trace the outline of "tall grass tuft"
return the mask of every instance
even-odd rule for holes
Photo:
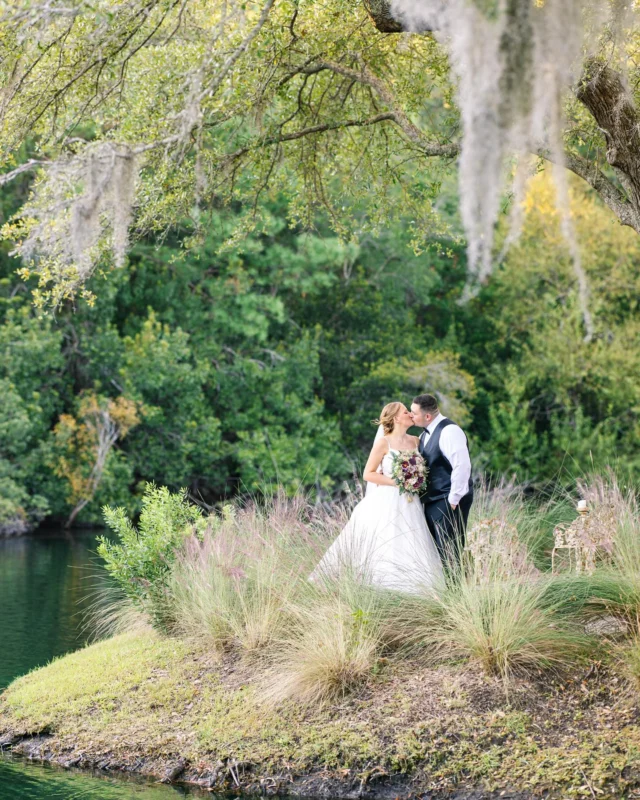
[[[535,674],[544,669],[569,667],[583,652],[588,641],[581,628],[559,612],[563,603],[557,599],[558,606],[548,602],[549,583],[554,579],[540,576],[536,580],[506,579],[479,581],[465,571],[449,583],[446,590],[434,598],[426,598],[421,609],[414,603],[413,618],[409,620],[411,637],[430,661],[470,660],[476,662],[489,674],[498,676],[507,682],[515,675]]]
[[[369,587],[343,572],[339,580],[325,583],[319,587],[308,587],[291,607],[291,613],[286,635],[279,641],[263,685],[265,697],[273,701],[294,700],[301,704],[318,705],[339,699],[369,677],[391,641],[390,622],[395,615],[398,599],[393,593]]]
[[[91,601],[82,616],[81,630],[89,640],[97,641],[110,638],[119,634],[132,632],[141,633],[150,631],[152,626],[149,616],[117,587],[105,586],[91,592]]]
[[[310,576],[323,554],[347,522],[349,508],[338,505],[326,508],[309,504],[303,497],[288,499],[278,494],[264,503],[250,502],[245,505],[229,505],[208,520],[205,530],[187,540],[176,557],[169,584],[175,633],[207,640],[219,652],[234,651],[253,658],[260,656],[264,669],[261,685],[265,699],[275,702],[292,699],[304,704],[319,704],[342,696],[370,675],[380,654],[389,643],[390,609],[398,603],[397,594],[375,590],[345,566],[337,577]]]
[[[339,512],[332,514],[311,506],[301,497],[290,500],[279,494],[260,505],[253,501],[242,506],[226,505],[221,513],[210,517],[203,532],[188,539],[176,558],[169,585],[175,632],[188,636],[205,637],[219,652],[235,648],[246,655],[264,652],[290,623],[292,600],[342,523]]]
[[[618,664],[622,667],[622,671],[632,686],[636,691],[640,691],[640,638],[636,632],[631,640],[623,645],[618,645],[615,649]]]
[[[458,566],[450,571],[446,587],[436,593],[405,604],[403,619],[398,622],[399,635],[406,630],[405,641],[430,662],[469,660],[477,663],[489,674],[498,676],[507,684],[514,675],[535,674],[544,669],[565,669],[583,654],[589,641],[574,612],[582,610],[576,603],[572,581],[540,572],[534,565],[527,545],[539,535],[538,522],[534,519],[535,509],[527,508],[521,494],[511,485],[501,484],[493,492],[485,487],[481,492],[469,524],[467,549],[452,561]]]

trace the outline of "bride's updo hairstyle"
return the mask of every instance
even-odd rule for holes
[[[379,419],[373,421],[373,424],[383,426],[383,430],[385,435],[391,434],[395,425],[395,418],[402,409],[404,405],[400,402],[393,402],[386,405],[382,410]]]

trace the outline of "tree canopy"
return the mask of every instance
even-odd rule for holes
[[[135,508],[149,479],[211,504],[231,493],[276,484],[326,495],[357,472],[372,440],[371,418],[386,401],[425,390],[437,391],[446,410],[468,430],[477,467],[542,485],[569,470],[612,463],[636,469],[640,433],[638,388],[638,240],[635,220],[635,34],[631,27],[622,41],[603,34],[596,44],[616,49],[607,62],[591,56],[566,102],[565,159],[581,179],[567,182],[576,251],[569,254],[552,186],[544,172],[525,182],[521,239],[500,257],[493,279],[475,294],[466,292],[468,265],[454,188],[462,127],[448,53],[429,33],[381,33],[371,21],[401,28],[388,3],[307,0],[255,3],[122,0],[118,2],[1,2],[0,205],[6,240],[0,244],[0,383],[6,400],[0,412],[0,528],[20,530],[47,515],[93,521],[103,501]],[[594,335],[585,340],[585,321],[574,263],[576,252],[590,291],[589,312]],[[512,240],[504,220],[498,224],[498,245]],[[41,313],[46,304],[57,308],[53,318]]]
[[[36,300],[57,302],[82,287],[95,267],[122,262],[131,224],[137,236],[191,220],[194,240],[201,240],[210,208],[236,202],[244,208],[227,243],[262,225],[260,198],[285,193],[290,221],[312,227],[317,207],[324,207],[337,233],[346,239],[378,228],[392,216],[401,214],[411,226],[413,247],[420,247],[443,228],[436,201],[443,177],[459,154],[461,126],[447,52],[430,34],[382,33],[375,28],[364,4],[350,0],[266,0],[262,3],[172,0],[100,0],[94,3],[13,0],[2,4],[0,35],[2,90],[0,109],[0,155],[5,171],[2,181],[29,168],[39,169],[32,195],[5,233],[14,240],[27,268],[37,271],[41,284]],[[567,110],[564,138],[567,166],[588,182],[624,224],[639,230],[637,119],[633,92],[637,31],[631,29],[624,41],[626,77],[616,71],[612,53],[623,47],[610,31],[598,41],[606,62],[590,56]],[[387,2],[367,3],[380,29],[388,31],[393,9]],[[33,142],[27,161],[21,148],[27,139]]]
[[[552,183],[542,173],[529,184],[522,237],[487,286],[467,304],[458,304],[467,277],[463,244],[444,239],[445,253],[429,247],[421,255],[405,257],[411,235],[404,220],[386,225],[377,236],[362,237],[359,245],[343,243],[320,216],[315,234],[288,224],[286,200],[261,203],[262,228],[219,253],[237,223],[236,212],[225,208],[212,212],[208,234],[201,246],[182,247],[192,228],[186,225],[158,242],[152,235],[132,246],[128,268],[89,278],[88,287],[97,295],[93,307],[81,299],[63,304],[53,316],[34,310],[30,293],[36,278],[21,279],[0,248],[0,382],[4,399],[0,413],[0,530],[20,530],[46,516],[66,520],[81,503],[79,522],[97,521],[103,503],[119,504],[135,511],[147,480],[178,490],[186,486],[194,499],[208,503],[279,484],[292,493],[301,488],[325,498],[361,472],[374,432],[371,421],[385,403],[427,390],[439,395],[444,411],[466,428],[477,471],[510,476],[541,486],[591,468],[614,464],[637,470],[640,434],[638,297],[640,241],[633,232],[615,225],[594,192],[575,180],[570,199],[585,269],[592,284],[594,322],[603,335],[584,343],[571,267],[562,238]],[[100,448],[100,434],[112,421],[121,429],[111,449]],[[445,220],[456,209],[455,191],[450,182],[443,187]],[[10,192],[3,192],[3,212],[11,214]],[[99,485],[94,479],[102,457]]]

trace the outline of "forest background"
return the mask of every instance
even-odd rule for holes
[[[31,281],[18,276],[6,242],[0,255],[0,526],[14,531],[47,519],[66,519],[75,508],[78,522],[99,522],[103,503],[122,505],[135,514],[146,481],[189,490],[192,498],[210,505],[230,496],[280,484],[291,493],[305,488],[318,496],[336,495],[360,473],[373,436],[371,421],[386,402],[427,390],[439,394],[445,412],[466,428],[476,471],[495,476],[507,475],[538,489],[607,464],[628,472],[640,465],[640,362],[640,242],[633,230],[622,228],[594,192],[577,179],[571,184],[572,211],[591,288],[592,310],[600,335],[585,343],[573,274],[561,233],[551,181],[541,172],[530,181],[523,235],[477,297],[460,304],[467,275],[454,175],[441,186],[436,206],[449,232],[432,238],[418,254],[411,247],[411,219],[392,221],[377,237],[367,235],[357,244],[340,241],[320,215],[313,231],[289,225],[285,201],[274,197],[262,203],[263,229],[219,253],[243,208],[213,208],[202,245],[182,247],[191,230],[188,219],[163,238],[148,237],[133,247],[127,268],[96,273],[89,286],[97,297],[94,306],[80,298],[46,314],[33,306]],[[1,198],[3,222],[25,201],[30,186],[27,177],[4,188]],[[114,440],[100,456],[100,412],[116,420]],[[97,458],[103,460],[95,482]]]

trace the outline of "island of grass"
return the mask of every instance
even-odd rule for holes
[[[376,591],[350,579],[318,587],[307,582],[309,564],[341,523],[334,510],[324,516],[301,503],[277,499],[261,508],[227,509],[215,519],[199,520],[182,498],[150,488],[138,530],[121,515],[110,515],[121,542],[103,547],[107,563],[139,615],[127,631],[95,643],[15,681],[0,698],[0,743],[18,754],[67,766],[131,772],[162,780],[187,782],[204,790],[282,795],[353,797],[632,797],[640,793],[640,712],[637,693],[640,659],[636,620],[640,605],[640,541],[635,498],[600,480],[590,498],[591,522],[608,526],[602,541],[614,543],[597,552],[589,574],[549,570],[549,508],[527,512],[522,500],[491,492],[478,501],[463,569],[434,595],[411,597]]]

